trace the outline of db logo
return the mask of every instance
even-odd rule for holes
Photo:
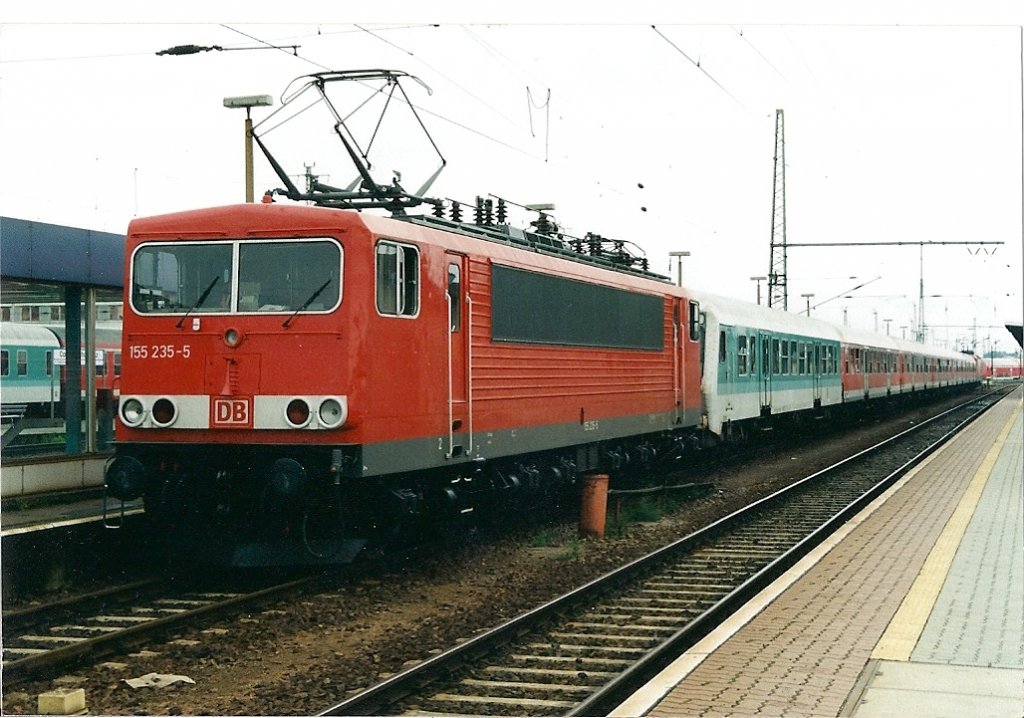
[[[218,426],[241,427],[247,427],[251,424],[249,399],[230,399],[216,398],[212,404],[213,424]]]

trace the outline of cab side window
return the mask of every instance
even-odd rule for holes
[[[689,337],[691,341],[700,341],[700,310],[699,303],[694,301],[690,301],[688,307]]]
[[[376,303],[378,312],[384,315],[403,316],[414,316],[418,314],[419,300],[419,253],[416,247],[388,241],[382,241],[377,244],[376,257]]]

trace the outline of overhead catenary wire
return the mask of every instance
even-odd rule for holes
[[[696,61],[681,48],[658,29],[656,25],[649,26],[667,43],[700,71],[723,92],[738,105],[743,109],[749,111],[743,103]]]
[[[236,33],[248,38],[253,41],[272,48],[278,49],[290,55],[324,70],[331,70],[332,68],[317,62],[296,52],[292,53],[264,40],[225,24],[221,23],[220,26],[228,30]]]
[[[419,112],[430,116],[473,134],[525,156],[540,160],[541,158],[535,154],[481,131],[443,115],[410,102],[409,104]],[[302,55],[294,55],[299,59],[323,70],[330,71],[334,69]],[[272,44],[261,39],[226,25],[222,24],[221,26],[265,45],[272,46]],[[408,102],[403,98],[397,98],[398,102]],[[289,52],[290,57],[293,54]]]
[[[743,41],[786,83],[791,86],[793,85],[789,80],[746,36],[741,28],[739,29],[734,27],[732,28]]]
[[[530,86],[526,87],[531,136],[536,137],[533,125],[533,109],[545,109],[545,134],[544,138],[545,146],[544,162],[548,162],[549,156],[550,120],[551,89],[547,88],[545,100],[542,104],[538,104],[534,101]]]
[[[515,127],[523,127],[508,115],[492,105],[478,95],[455,80],[424,59],[417,53],[402,47],[359,25],[353,25],[376,39],[387,44],[408,55],[444,79],[471,98],[497,115]]]

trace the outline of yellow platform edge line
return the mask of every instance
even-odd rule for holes
[[[960,544],[1001,451],[1022,409],[1019,403],[1009,417],[993,445],[986,454],[959,503],[932,549],[916,579],[874,650],[871,657],[878,660],[908,661],[921,635],[943,585],[956,552]]]

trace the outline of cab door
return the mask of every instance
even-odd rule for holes
[[[469,351],[470,317],[466,281],[468,262],[464,255],[446,253],[448,358],[447,367],[449,426],[447,457],[452,458],[472,452],[472,413],[470,387],[470,368]]]
[[[683,323],[683,314],[686,300],[678,299],[673,304],[673,380],[674,400],[673,423],[677,425],[683,423],[685,411],[684,401],[685,397],[685,349],[684,336],[686,332]]]

